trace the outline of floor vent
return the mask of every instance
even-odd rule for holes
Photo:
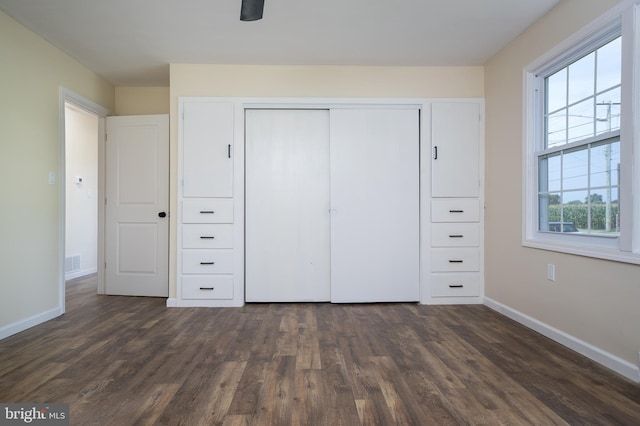
[[[73,255],[65,258],[65,272],[66,274],[72,272],[79,271],[80,269],[81,264],[80,259],[80,255]]]

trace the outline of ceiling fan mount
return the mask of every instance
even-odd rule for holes
[[[242,0],[240,20],[243,21],[253,21],[262,19],[263,15],[264,4],[264,0]]]

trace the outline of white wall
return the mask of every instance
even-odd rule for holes
[[[486,152],[485,291],[487,297],[535,320],[590,345],[614,358],[618,358],[630,368],[637,366],[640,349],[640,266],[522,247],[522,174],[523,120],[523,68],[527,65],[619,2],[615,0],[562,0],[556,8],[488,62],[485,69],[486,115]],[[552,282],[546,280],[547,263],[556,264],[556,281]]]
[[[80,261],[79,270],[69,271],[65,269],[65,278],[70,279],[97,272],[98,224],[98,205],[97,201],[98,189],[98,117],[67,104],[65,108],[65,166],[66,170],[65,195],[66,202],[65,215],[66,219],[65,234],[65,258],[79,256]],[[76,177],[80,177],[83,183],[76,183]]]

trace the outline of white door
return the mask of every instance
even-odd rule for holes
[[[105,255],[106,266],[105,293],[113,295],[152,296],[168,297],[168,242],[169,140],[167,115],[107,117],[106,166],[106,182]]]
[[[479,165],[478,161],[479,151],[480,123],[480,106],[476,103],[448,102],[450,103],[433,103],[431,119],[432,141],[432,197],[479,197]]]
[[[246,262],[246,302],[330,301],[329,136],[329,112],[325,110],[246,110],[246,148],[245,152],[246,170],[245,238]]]
[[[399,109],[337,109],[331,111],[330,149],[331,179],[331,300],[338,303],[419,301],[419,111]]]

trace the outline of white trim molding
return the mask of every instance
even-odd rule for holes
[[[580,354],[617,373],[637,383],[640,383],[640,366],[639,366],[620,358],[574,336],[568,334],[536,319],[490,298],[484,297],[484,305],[505,316],[531,329]]]
[[[0,328],[0,340],[21,332],[55,318],[64,314],[63,307],[58,307],[35,315]]]

